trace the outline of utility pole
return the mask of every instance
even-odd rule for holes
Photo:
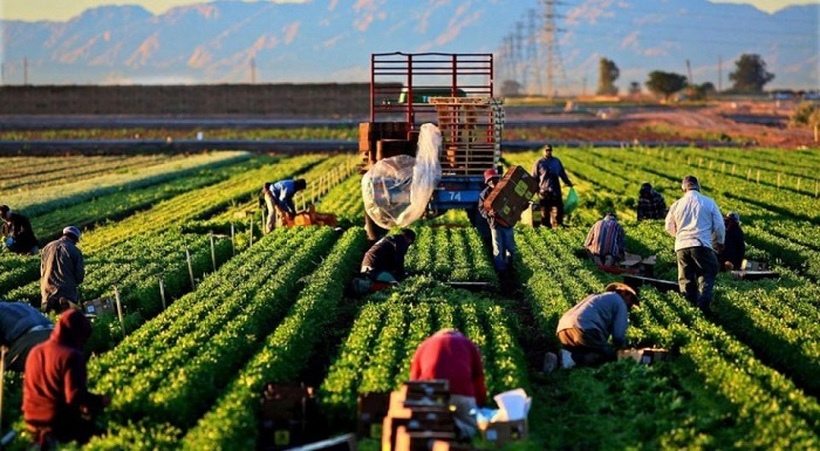
[[[515,79],[520,82],[522,86],[527,86],[526,64],[524,61],[522,48],[523,36],[523,30],[524,24],[519,20],[516,24],[516,30],[514,36],[514,40],[517,65],[516,66],[516,72]]]
[[[256,82],[256,72],[255,57],[250,58],[250,69],[251,81],[250,79],[251,84],[255,84]]]
[[[540,78],[541,78],[540,65],[540,61],[538,57],[537,36],[537,13],[535,9],[530,8],[527,12],[528,16],[527,29],[526,64],[525,69],[527,71],[532,71],[533,78],[537,81],[538,87],[536,92],[540,91],[541,87]],[[526,93],[532,93],[533,89],[525,84],[525,89]]]
[[[24,59],[24,68],[23,66],[24,72],[23,83],[24,85],[28,85],[28,61],[26,56]]]

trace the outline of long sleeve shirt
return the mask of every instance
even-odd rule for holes
[[[561,197],[561,188],[559,178],[568,186],[573,186],[570,181],[560,160],[554,157],[540,159],[535,162],[532,173],[539,181],[539,193],[546,194]]]
[[[478,406],[484,405],[486,401],[486,388],[483,367],[480,353],[476,345],[461,333],[451,330],[438,332],[425,340],[417,348],[411,363],[410,380],[422,380],[445,379],[449,381],[450,394],[474,397]]]
[[[695,190],[689,190],[683,196],[672,204],[666,217],[665,228],[668,233],[676,238],[674,251],[699,246],[712,248],[714,243],[723,244],[725,240],[725,228],[722,214],[714,201]]]
[[[366,253],[362,262],[362,268],[368,267],[375,271],[386,271],[390,273],[398,279],[404,277],[405,267],[405,259],[409,246],[407,240],[401,235],[388,235],[375,243]]]
[[[589,295],[583,300],[568,311],[562,316],[558,323],[557,332],[567,329],[578,329],[586,331],[597,330],[605,337],[612,336],[613,346],[622,347],[625,343],[628,324],[628,310],[626,302],[620,295],[614,292],[605,292],[605,293]]]
[[[511,227],[502,224],[496,220],[495,216],[491,215],[489,210],[486,209],[485,205],[485,201],[492,191],[493,187],[487,186],[479,193],[478,206],[478,210],[480,215],[486,220],[488,224],[491,229],[500,228],[509,228]]]
[[[665,200],[662,195],[653,189],[647,197],[639,197],[637,207],[637,220],[652,219],[663,219],[667,213]]]
[[[64,236],[44,246],[42,252],[41,259],[41,291],[43,306],[47,303],[48,299],[63,297],[75,302],[79,300],[79,293],[78,286],[83,282],[85,273],[83,255],[70,238]]]
[[[611,255],[620,259],[623,255],[625,250],[625,234],[624,230],[614,217],[608,215],[603,219],[598,221],[593,225],[588,234],[585,242],[585,246],[591,254],[600,256]]]
[[[47,327],[52,327],[51,321],[34,308],[27,304],[19,302],[0,302],[0,345],[10,346],[16,340],[33,328],[38,326]]]
[[[297,191],[295,181],[291,179],[287,179],[271,184],[270,189],[274,199],[274,201],[279,208],[292,215],[296,215],[296,210],[293,199]]]
[[[59,427],[71,423],[72,418],[78,417],[82,409],[99,410],[103,405],[103,397],[90,393],[87,388],[87,373],[83,347],[91,332],[91,325],[79,310],[70,309],[62,315],[49,340],[34,347],[27,357],[23,390],[23,410],[25,421],[31,425]]]
[[[13,242],[9,248],[10,251],[20,254],[28,254],[38,243],[37,239],[34,233],[29,220],[25,216],[12,212],[11,215],[10,223],[4,223],[3,228],[3,235],[8,238],[13,238]]]

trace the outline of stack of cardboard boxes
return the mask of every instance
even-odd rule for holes
[[[388,411],[382,423],[382,451],[416,449],[429,449],[428,444],[433,440],[451,441],[455,440],[455,425],[450,406],[449,383],[445,380],[434,380],[430,381],[407,381],[400,390],[391,393]]]

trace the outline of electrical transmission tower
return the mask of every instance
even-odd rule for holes
[[[561,60],[557,37],[559,32],[564,31],[556,26],[556,20],[559,16],[555,13],[555,6],[561,2],[554,0],[541,0],[543,8],[543,30],[542,39],[546,60],[546,68],[544,72],[546,77],[546,94],[550,99],[555,95],[556,91],[555,77],[558,72],[563,73],[563,66]]]

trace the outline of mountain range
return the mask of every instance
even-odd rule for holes
[[[531,0],[317,0],[296,3],[220,1],[175,8],[157,16],[138,6],[103,6],[87,10],[65,22],[2,20],[2,84],[162,84],[368,82],[370,54],[381,52],[495,52],[498,80],[517,79],[531,92],[542,89],[548,72],[558,93],[595,92],[600,58],[612,60],[621,71],[615,83],[624,93],[632,81],[643,85],[650,71],[659,70],[690,76],[695,83],[711,82],[723,90],[731,86],[729,76],[741,54],[759,54],[775,77],[766,89],[820,89],[820,51],[818,41],[820,4],[788,7],[771,14],[743,4],[718,4],[703,0],[578,0],[562,2]],[[551,41],[551,71],[545,66]],[[540,30],[556,30],[549,35]]]

